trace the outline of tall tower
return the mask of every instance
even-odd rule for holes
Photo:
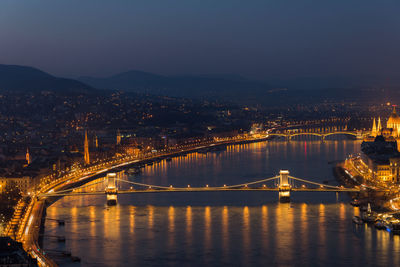
[[[116,144],[119,145],[121,144],[121,134],[119,128],[117,131]]]
[[[85,129],[84,149],[84,160],[85,164],[90,164],[89,147],[89,145],[87,136],[87,132]]]
[[[374,117],[373,124],[371,134],[371,136],[376,137],[377,135],[377,133],[376,120]]]
[[[96,134],[95,136],[95,144],[96,150],[98,147],[98,138]]]
[[[29,151],[29,148],[27,148],[26,155],[26,160],[28,165],[31,164],[31,159]]]

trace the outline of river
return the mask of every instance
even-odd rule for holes
[[[267,266],[335,266],[339,265],[368,266],[388,266],[400,264],[400,238],[382,230],[376,230],[371,226],[357,226],[352,223],[352,217],[358,214],[358,209],[349,205],[349,198],[346,193],[292,192],[291,203],[278,203],[278,192],[195,192],[127,195],[118,195],[118,206],[106,207],[105,196],[64,197],[48,208],[45,228],[44,249],[62,266]],[[343,159],[351,153],[359,153],[361,141],[347,140],[334,141],[294,141],[288,142],[272,141],[230,146],[224,151],[203,154],[195,153],[175,158],[170,162],[163,161],[144,168],[143,173],[126,179],[149,184],[183,186],[219,186],[252,181],[277,175],[281,169],[288,169],[291,175],[299,178],[336,185],[330,162]],[[61,255],[59,251],[68,251],[82,259],[80,263],[74,263],[67,257]],[[58,243],[55,236],[66,236],[66,243]],[[53,219],[62,219],[66,221],[65,226],[60,226]]]

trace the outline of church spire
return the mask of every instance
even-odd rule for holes
[[[377,134],[376,120],[374,117],[373,121],[373,125],[372,128],[371,135],[375,137]]]
[[[84,158],[85,164],[90,164],[89,147],[89,145],[87,136],[87,132],[85,129],[84,149]]]
[[[28,165],[31,164],[31,159],[29,151],[29,148],[27,148],[26,153],[26,160]]]
[[[380,133],[382,129],[380,116],[378,119],[378,124],[377,129],[378,133]]]
[[[119,145],[121,144],[121,134],[119,128],[117,131],[116,144]]]
[[[96,150],[98,147],[98,138],[96,134],[95,136],[95,144]]]

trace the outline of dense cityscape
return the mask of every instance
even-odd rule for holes
[[[215,3],[188,1],[184,3],[146,3],[141,1],[100,3],[96,1],[57,3],[6,0],[0,7],[0,51],[0,182],[0,266],[346,266],[400,266],[400,114],[400,80],[397,75],[398,25],[397,4],[385,6],[369,1],[344,7],[342,3],[310,4],[306,9],[302,4],[221,2]]]

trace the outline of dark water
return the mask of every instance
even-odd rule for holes
[[[119,205],[112,207],[105,206],[105,196],[67,197],[53,204],[48,210],[48,218],[66,219],[66,227],[59,227],[54,221],[46,220],[45,248],[62,266],[79,266],[56,251],[71,251],[72,255],[80,257],[82,266],[297,266],[335,266],[339,265],[366,266],[400,266],[400,238],[385,231],[377,231],[373,227],[353,225],[351,219],[359,211],[349,205],[347,194],[323,193],[292,193],[292,203],[279,204],[277,192],[218,192],[213,193],[162,193],[118,196]],[[275,176],[281,169],[288,169],[293,176],[320,182],[327,181],[331,184],[336,184],[332,172],[332,166],[328,162],[343,159],[347,154],[359,152],[360,142],[343,140],[323,142],[269,142],[231,146],[224,152],[202,154],[194,153],[184,157],[174,158],[172,162],[161,162],[147,167],[139,177],[129,179],[150,184],[182,186],[195,186],[233,184]],[[57,243],[54,236],[66,235],[67,243]]]

